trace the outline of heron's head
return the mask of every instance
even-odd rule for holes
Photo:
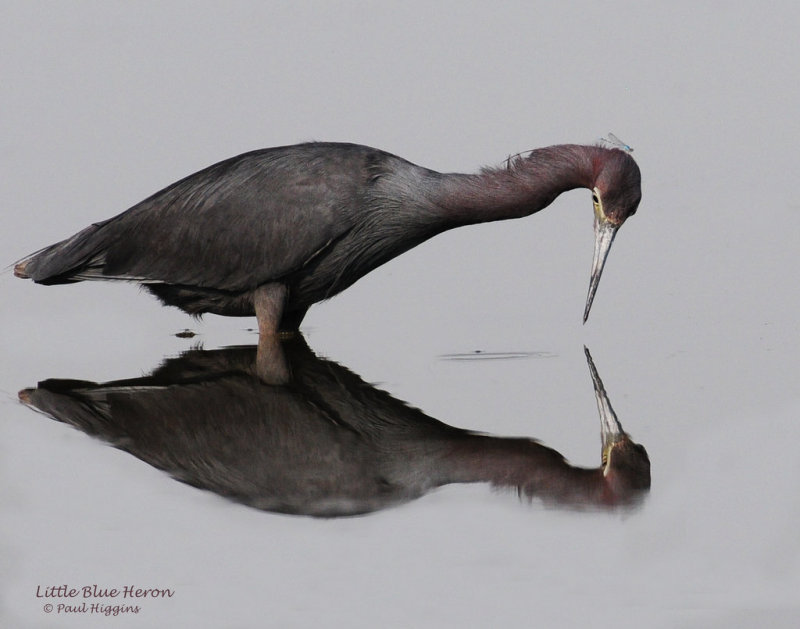
[[[635,502],[650,488],[650,463],[648,455],[644,447],[632,441],[629,435],[625,432],[612,407],[608,396],[595,366],[588,348],[584,347],[586,357],[593,383],[601,424],[602,456],[602,473],[605,485],[608,490],[603,496],[612,504]]]
[[[608,507],[619,508],[619,507],[632,508],[639,506],[645,499],[650,489],[651,484],[650,463],[647,453],[644,447],[634,442],[626,435],[605,447],[603,451],[603,461],[601,470],[603,479],[603,490],[600,495],[601,504]]]
[[[632,441],[626,434],[608,443],[604,443],[602,462],[602,471],[605,482],[610,491],[609,495],[622,502],[634,502],[642,498],[649,489],[651,484],[650,461],[646,450],[643,446]]]
[[[618,149],[603,149],[597,158],[592,189],[592,197],[594,212],[595,247],[589,291],[583,321],[587,320],[607,256],[617,231],[627,218],[635,213],[641,199],[641,172],[629,152]]]

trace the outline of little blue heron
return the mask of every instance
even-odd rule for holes
[[[122,280],[140,282],[163,302],[195,315],[257,316],[261,338],[298,329],[309,307],[346,289],[365,274],[437,234],[464,225],[527,216],[547,206],[562,192],[581,187],[591,189],[594,208],[595,250],[584,317],[586,322],[608,252],[618,228],[637,208],[641,197],[639,168],[626,150],[597,146],[561,145],[538,149],[509,160],[504,168],[486,169],[477,174],[446,174],[420,167],[394,155],[370,147],[341,143],[311,143],[253,151],[225,160],[178,181],[113,218],[95,224],[16,263],[14,275],[43,284],[62,284],[86,280]]]

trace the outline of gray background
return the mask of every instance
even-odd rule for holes
[[[0,275],[0,500],[0,621],[13,627],[104,627],[111,619],[45,615],[35,587],[65,583],[175,588],[173,600],[148,602],[140,615],[113,619],[114,626],[278,627],[693,626],[797,626],[800,610],[798,323],[797,257],[800,246],[800,203],[797,190],[799,10],[796,3],[468,3],[59,3],[4,3],[0,23],[3,265],[121,210],[190,172],[245,150],[313,139],[351,141],[380,147],[439,171],[472,171],[524,149],[562,142],[591,143],[611,129],[633,146],[644,177],[641,209],[617,237],[589,322],[580,325],[591,258],[591,206],[588,191],[573,191],[533,218],[462,229],[438,237],[383,267],[332,301],[312,308],[304,326],[311,347],[444,422],[496,434],[534,436],[582,466],[599,464],[598,418],[581,346],[588,344],[624,427],[651,453],[654,486],[644,509],[627,516],[547,510],[481,486],[447,487],[409,505],[362,518],[322,521],[257,512],[177,483],[149,466],[17,404],[16,391],[51,376],[103,380],[138,376],[199,341],[207,348],[254,341],[254,320],[207,317],[199,324],[128,285],[85,284],[47,288]],[[441,355],[478,350],[544,352],[523,361],[447,361]],[[192,341],[171,336],[187,326],[200,334]]]

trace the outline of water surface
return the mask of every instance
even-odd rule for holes
[[[536,145],[594,141],[611,130],[631,144],[643,173],[644,197],[638,213],[618,233],[587,326],[580,324],[591,259],[591,204],[588,191],[571,191],[534,218],[461,229],[436,238],[378,270],[335,299],[312,309],[302,330],[315,356],[341,366],[366,386],[449,427],[506,438],[534,438],[579,468],[600,466],[600,426],[583,348],[589,346],[619,419],[651,460],[651,489],[638,509],[574,509],[480,482],[445,484],[356,517],[325,518],[269,512],[184,483],[123,450],[20,404],[16,393],[51,378],[103,383],[147,377],[157,366],[197,347],[209,352],[255,342],[254,321],[207,317],[199,323],[128,285],[34,286],[5,274],[0,277],[0,392],[0,497],[0,620],[13,627],[85,627],[86,615],[46,614],[36,588],[61,585],[174,589],[174,597],[142,600],[140,614],[92,620],[99,626],[462,627],[502,626],[795,627],[800,616],[800,498],[797,280],[800,215],[793,175],[799,90],[796,76],[798,8],[788,4],[766,11],[756,2],[720,11],[649,6],[642,14],[626,4],[542,9],[406,3],[364,15],[360,5],[284,9],[243,3],[224,13],[212,7],[184,10],[96,7],[41,12],[25,4],[14,5],[1,26],[5,93],[2,255],[9,262],[122,210],[178,178],[239,151],[312,139],[366,142],[439,170],[470,171]]]

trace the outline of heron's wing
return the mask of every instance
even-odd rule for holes
[[[38,282],[54,277],[50,283],[88,279],[120,279],[188,285],[234,291],[245,290],[282,277],[304,265],[325,246],[351,229],[353,210],[360,202],[367,174],[363,146],[310,144],[252,152],[221,162],[169,186],[116,217],[97,224],[31,257],[25,271]]]

